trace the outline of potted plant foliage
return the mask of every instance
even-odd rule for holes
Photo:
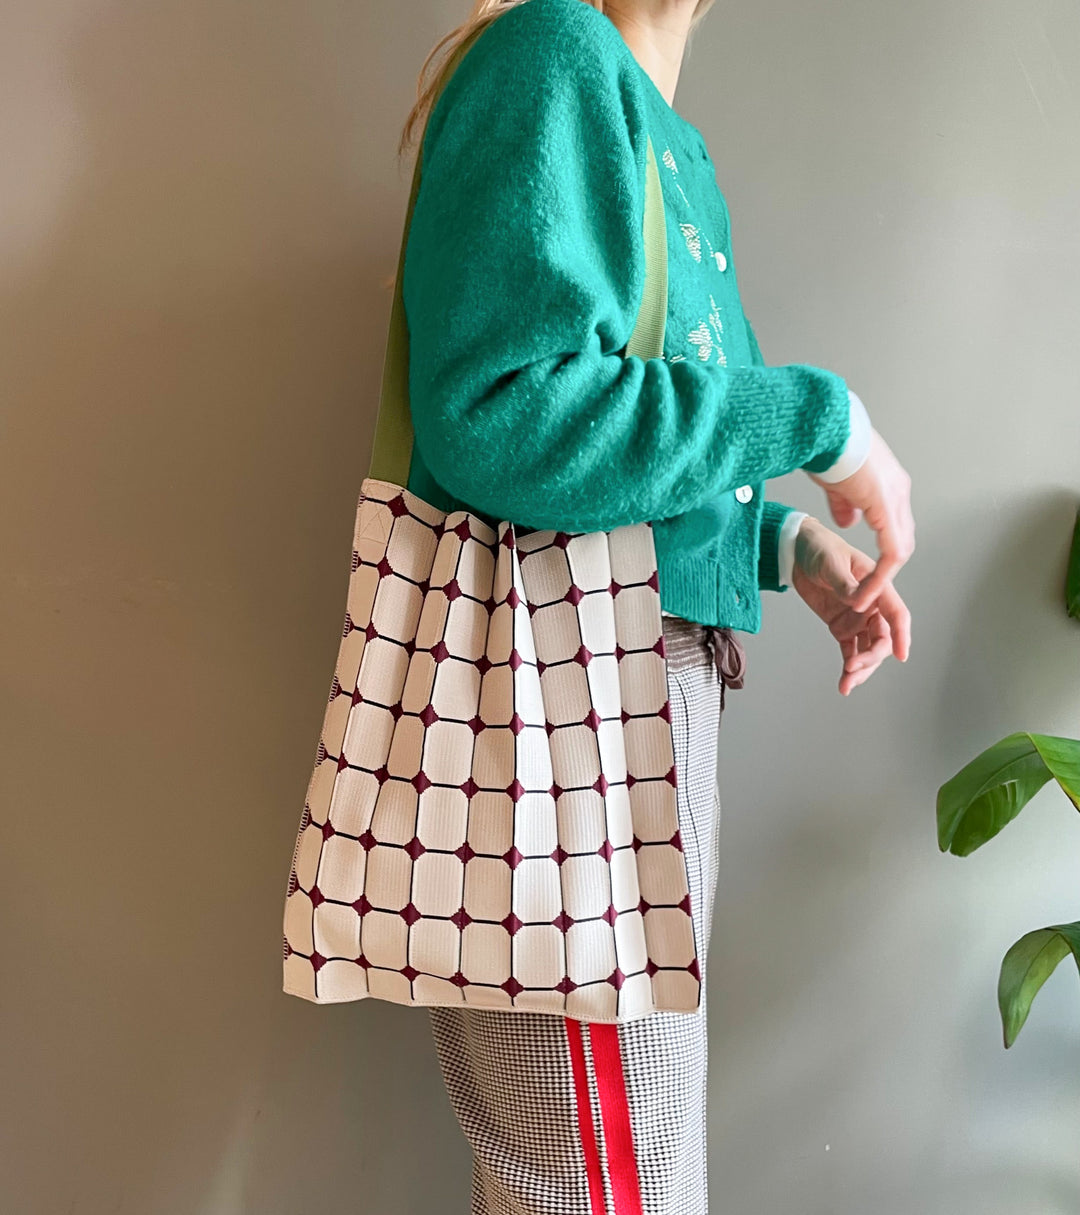
[[[999,833],[1015,817],[1043,786],[1053,779],[1080,812],[1080,740],[1021,731],[1010,734],[979,754],[939,788],[937,799],[937,830],[940,850],[966,857]],[[1027,1018],[1033,999],[1060,961],[1071,955],[1080,968],[1080,922],[1038,928],[1017,940],[1004,956],[999,977],[998,1000],[1006,1049],[1012,1045]],[[1080,621],[1080,511],[1073,532],[1066,584],[1066,607],[1070,616]]]

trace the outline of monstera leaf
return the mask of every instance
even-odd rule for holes
[[[1066,584],[1066,605],[1069,616],[1076,619],[1080,619],[1080,510],[1078,510],[1077,517],[1074,527]]]
[[[999,833],[1049,780],[1055,779],[1076,807],[1080,811],[1080,740],[1017,731],[981,753],[939,788],[937,802],[938,847],[959,856],[967,856]]]
[[[1060,961],[1071,953],[1080,968],[1080,922],[1044,928],[1028,933],[1013,945],[1003,959],[998,988],[998,1001],[1002,1020],[1005,1048],[1010,1047],[1026,1021],[1033,999]]]

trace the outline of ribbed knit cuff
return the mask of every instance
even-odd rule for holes
[[[863,402],[852,390],[848,389],[850,412],[849,436],[840,454],[834,463],[824,469],[814,469],[804,465],[822,481],[832,483],[842,480],[856,472],[865,462],[869,453],[873,432],[872,424]]]
[[[766,500],[763,506],[760,536],[758,580],[759,589],[779,592],[786,589],[786,584],[781,579],[780,556],[780,542],[781,532],[788,516],[796,512],[794,508],[779,502]]]

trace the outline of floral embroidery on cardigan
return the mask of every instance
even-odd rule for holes
[[[688,223],[681,223],[680,229],[686,241],[687,247],[692,256],[696,262],[701,262],[701,236],[695,225]]]

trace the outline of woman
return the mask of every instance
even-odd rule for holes
[[[760,591],[794,588],[837,638],[844,662],[838,690],[847,696],[891,654],[907,660],[910,617],[891,582],[914,548],[908,478],[840,375],[807,365],[766,366],[739,301],[726,208],[703,137],[671,105],[688,36],[712,0],[478,0],[468,21],[439,45],[449,52],[483,26],[443,88],[438,72],[426,85],[405,129],[403,148],[425,119],[422,177],[407,244],[403,286],[410,336],[410,398],[416,440],[408,487],[442,510],[466,508],[528,527],[588,532],[651,520],[655,536],[679,780],[679,807],[700,960],[706,956],[717,860],[717,735],[725,687],[741,687],[744,657],[734,632],[760,630]],[[429,1014],[449,1096],[474,1153],[473,1215],[695,1214],[706,1212],[705,999],[695,1014],[659,1012],[618,1026],[614,1036],[546,1014],[434,1007]],[[649,138],[660,163],[668,242],[668,315],[663,357],[644,360],[624,354],[643,292],[643,183]],[[864,516],[877,535],[881,558],[876,563],[810,515],[764,499],[764,481],[801,467],[825,489],[834,522],[845,527]]]

